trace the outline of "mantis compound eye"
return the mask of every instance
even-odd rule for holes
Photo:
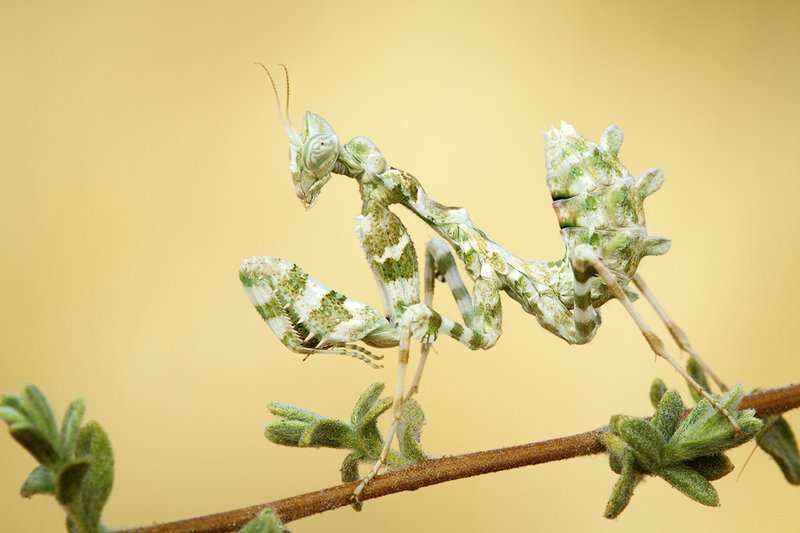
[[[330,172],[337,157],[339,148],[338,139],[335,134],[318,134],[308,139],[303,150],[303,163],[306,170],[310,173],[319,178]]]

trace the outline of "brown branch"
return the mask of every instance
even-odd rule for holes
[[[430,460],[408,468],[378,476],[367,486],[361,496],[363,501],[403,491],[409,491],[436,484],[463,478],[525,466],[600,453],[605,450],[597,438],[606,428],[599,428],[588,432],[541,442]],[[266,507],[272,508],[285,523],[318,513],[348,505],[357,481],[268,503],[225,512],[130,530],[121,533],[225,533],[237,531]],[[747,395],[743,399],[739,409],[753,408],[761,415],[779,414],[800,407],[800,385],[784,387]]]

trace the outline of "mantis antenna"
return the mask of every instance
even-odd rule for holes
[[[285,64],[281,63],[278,65],[281,66],[284,71],[286,86],[285,116],[291,127],[291,121],[289,111],[290,86],[289,80],[288,69]]]
[[[258,62],[254,62],[254,64],[259,65],[266,73],[270,81],[276,101],[277,108],[279,113],[279,117],[282,124],[290,137],[294,137],[296,134],[289,115],[289,99],[290,91],[288,69],[284,64],[278,64],[284,69],[286,88],[286,95],[285,110],[281,110],[280,100],[274,79],[266,66],[262,63]]]

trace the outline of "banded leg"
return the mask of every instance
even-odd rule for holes
[[[690,354],[717,385],[724,392],[729,389],[706,363],[694,349],[687,336],[679,326],[673,321],[648,287],[641,276],[638,273],[633,276],[633,282],[655,310],[664,323],[674,340],[682,350]]]
[[[270,257],[252,257],[245,260],[238,271],[246,296],[282,343],[291,350],[307,357],[314,353],[347,355],[361,360],[376,368],[381,366],[372,361],[383,357],[353,343],[359,341],[371,346],[383,348],[397,345],[399,341],[398,332],[379,312],[367,305],[356,301],[326,287],[308,275],[296,265],[284,260]]]
[[[425,344],[434,341],[440,333],[451,337],[473,350],[490,348],[496,343],[502,332],[502,310],[499,289],[499,283],[492,279],[476,278],[471,297],[465,286],[449,246],[441,239],[433,239],[426,244],[426,285],[426,299],[433,294],[433,284],[437,276],[443,278],[449,287],[464,322],[464,326],[434,311],[428,303],[410,307],[404,318],[408,321],[413,335]]]
[[[597,274],[603,281],[612,293],[622,304],[631,316],[655,354],[664,359],[701,395],[711,403],[730,423],[737,433],[740,429],[739,425],[730,413],[711,395],[692,378],[688,373],[668,352],[663,342],[652,330],[637,311],[613,274],[600,258],[588,244],[583,244],[576,247],[573,252],[572,260],[574,267],[583,272],[582,276],[588,273]]]
[[[439,278],[447,283],[456,302],[460,312],[467,324],[473,319],[473,304],[468,291],[458,270],[452,253],[448,245],[440,239],[431,239],[426,246],[424,271],[423,300],[426,306],[431,307],[434,293],[435,281]],[[422,344],[421,351],[421,357],[414,377],[406,395],[406,400],[419,391],[419,385],[430,350],[432,344]]]
[[[464,297],[459,288],[466,292],[447,245],[441,241],[432,241],[426,249],[425,280],[425,302],[408,307],[399,319],[400,343],[398,370],[392,411],[393,417],[380,458],[354,491],[353,498],[357,501],[367,484],[374,478],[385,463],[401,417],[404,401],[411,396],[418,387],[430,347],[440,332],[462,341],[472,349],[487,348],[495,343],[501,332],[501,313],[499,293],[494,282],[479,279],[476,283],[473,298]],[[435,312],[431,307],[435,277],[438,272],[442,274],[456,297],[460,309],[468,309],[464,319],[475,325],[477,329],[467,328]],[[412,335],[422,343],[422,356],[408,394],[403,394],[405,377],[409,355],[409,346]],[[449,257],[450,268],[444,266],[449,262],[437,262],[437,259]]]
[[[589,268],[581,268],[582,265],[577,264],[576,258],[570,257],[574,279],[574,295],[573,320],[575,331],[574,343],[579,344],[584,344],[592,339],[596,330],[600,323],[600,319],[597,311],[593,306],[591,298],[591,288],[589,282],[594,273]]]
[[[439,274],[435,260],[430,251],[432,241],[426,245],[423,282],[423,301],[426,306],[432,306],[433,295],[434,291],[436,278]],[[418,392],[421,379],[432,344],[422,344],[420,352],[421,354],[413,380],[406,393],[403,401],[407,400]]]
[[[409,309],[419,304],[419,276],[417,258],[412,241],[398,217],[381,204],[371,202],[364,205],[356,227],[361,244],[374,275],[384,301],[385,310],[392,315],[393,322],[398,331],[399,354],[392,408],[392,420],[379,458],[354,491],[353,499],[358,502],[359,495],[385,464],[398,426],[404,400],[405,377],[408,365],[411,333],[403,318]]]
[[[392,411],[393,417],[380,458],[354,491],[353,497],[356,501],[366,486],[377,474],[386,461],[401,418],[404,403],[419,390],[419,385],[432,344],[424,342],[421,346],[421,356],[413,379],[408,391],[404,392],[405,375],[409,358],[411,334],[410,329],[401,327],[400,342],[400,361],[396,383]],[[431,240],[426,247],[423,283],[424,305],[430,308],[432,303],[436,277],[441,276],[447,280],[459,304],[459,309],[472,309],[472,303],[462,281],[446,243],[440,240]],[[446,255],[449,259],[449,263],[438,260]],[[445,263],[449,266],[442,268]],[[455,290],[460,286],[461,291]],[[458,295],[463,296],[460,301]],[[462,300],[466,296],[466,303]]]

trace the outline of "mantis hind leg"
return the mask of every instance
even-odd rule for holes
[[[578,269],[582,276],[595,274],[599,276],[611,292],[620,302],[633,319],[655,354],[664,359],[703,397],[709,401],[728,421],[736,431],[740,431],[739,425],[730,413],[711,395],[690,376],[687,372],[668,352],[662,340],[657,336],[635,308],[614,275],[588,243],[575,247],[572,256],[573,266]]]
[[[252,257],[245,260],[238,271],[245,293],[260,315],[283,344],[292,351],[307,357],[314,353],[347,355],[363,361],[376,368],[380,367],[374,360],[383,358],[364,347],[353,344],[360,341],[370,346],[383,348],[397,345],[399,341],[398,332],[379,312],[367,305],[351,299],[326,287],[306,273],[296,265],[284,260],[270,257]]]
[[[666,312],[644,281],[638,273],[633,276],[633,282],[654,309],[664,323],[674,340],[682,350],[690,354],[723,392],[728,390],[727,386],[721,380],[705,362],[695,350],[691,344],[687,336],[683,331],[671,318]]]

